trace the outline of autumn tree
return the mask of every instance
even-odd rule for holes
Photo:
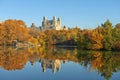
[[[102,34],[97,31],[99,30],[90,30],[89,33],[86,34],[86,48],[89,49],[97,50],[98,49],[102,49],[102,46],[103,48],[101,41],[102,43],[103,35]]]
[[[45,46],[46,42],[46,34],[44,32],[40,32],[38,37],[37,38],[38,42],[41,46]]]
[[[6,33],[5,28],[3,24],[0,24],[0,45],[4,44],[4,38]]]
[[[37,38],[38,35],[39,37],[40,30],[36,27],[34,23],[32,23],[31,27],[29,29],[29,34],[35,38]]]
[[[27,41],[29,37],[28,30],[26,24],[21,20],[9,20],[11,19],[7,20],[4,22],[3,23],[0,28],[2,29],[0,30],[2,30],[0,35],[3,35],[1,37],[3,41],[2,42],[1,40],[2,44],[7,45],[11,45],[13,40],[23,41]]]
[[[34,38],[33,36],[28,40],[33,46],[37,46],[39,44],[37,38]]]

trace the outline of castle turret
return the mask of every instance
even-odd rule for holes
[[[56,21],[56,16],[53,16],[53,20]]]
[[[42,26],[46,26],[47,21],[45,15],[43,18]]]
[[[59,17],[57,21],[57,22],[60,27],[61,25],[61,21]]]
[[[57,20],[57,25],[56,30],[60,30],[61,28],[61,21],[59,17]]]
[[[46,17],[44,15],[43,20],[44,21],[46,21]]]
[[[53,16],[53,25],[56,26],[57,24],[56,16]]]
[[[31,28],[35,28],[36,27],[34,23],[32,23]]]

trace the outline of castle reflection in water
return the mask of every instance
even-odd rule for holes
[[[61,67],[61,61],[57,59],[55,60],[51,60],[43,59],[43,58],[39,61],[41,61],[41,65],[43,72],[46,72],[47,69],[52,69],[52,72],[55,73],[57,72],[55,71],[59,72]]]

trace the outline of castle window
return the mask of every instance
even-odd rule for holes
[[[49,28],[52,29],[52,26]]]
[[[51,24],[52,26],[52,21]]]

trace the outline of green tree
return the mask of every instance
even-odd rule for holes
[[[112,23],[108,20],[102,25],[103,29],[102,33],[104,36],[102,41],[103,47],[103,49],[107,50],[111,50],[113,46],[113,41],[112,32],[113,28]]]
[[[77,46],[80,48],[84,49],[85,47],[85,38],[84,34],[79,32],[78,35],[77,42]]]
[[[113,35],[112,33],[113,39],[113,49],[116,50],[120,50],[120,28],[119,30],[116,26],[113,30]]]

